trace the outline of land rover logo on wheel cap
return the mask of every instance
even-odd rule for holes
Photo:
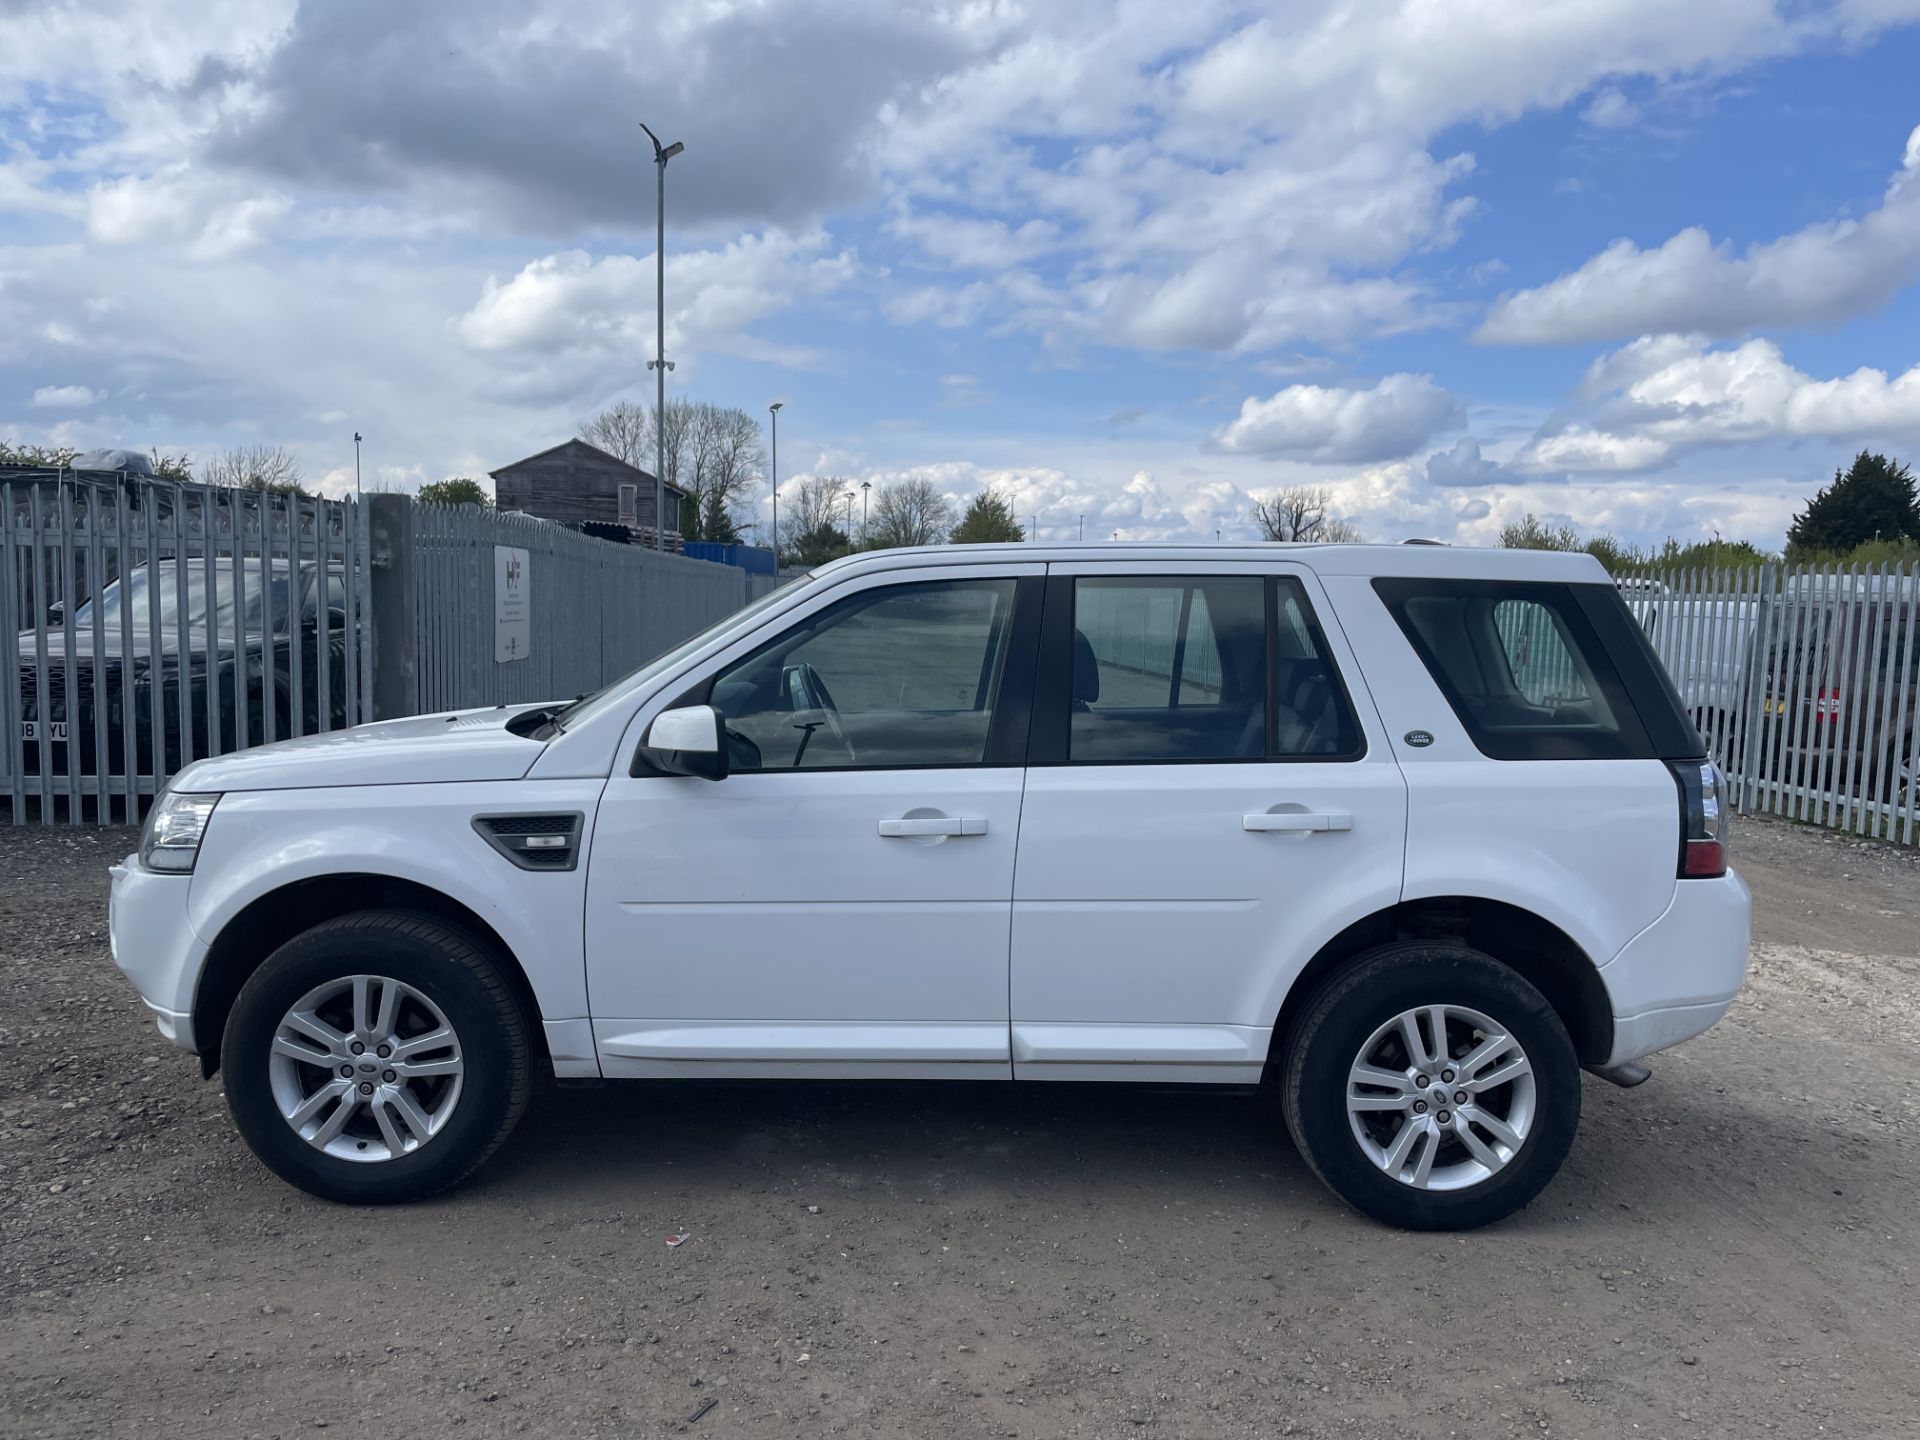
[[[1420,729],[1407,731],[1403,737],[1406,744],[1416,748],[1423,748],[1431,745],[1435,738],[1430,732]]]

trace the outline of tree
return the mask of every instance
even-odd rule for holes
[[[1500,548],[1572,552],[1583,548],[1581,537],[1573,525],[1565,523],[1555,527],[1528,511],[1519,522],[1511,522],[1502,527],[1498,543]]]
[[[193,479],[192,463],[190,458],[185,452],[165,453],[155,447],[149,451],[156,478],[171,480],[177,483],[191,483]]]
[[[697,524],[697,534],[689,538],[728,544],[740,543],[740,533],[722,492],[716,488],[708,491],[701,503]]]
[[[1848,551],[1873,540],[1920,539],[1920,496],[1916,496],[1916,481],[1909,467],[1889,460],[1886,456],[1862,450],[1845,473],[1837,471],[1831,484],[1819,491],[1793,520],[1786,537],[1789,553],[1812,551]]]
[[[1023,541],[1025,537],[1024,529],[1016,520],[1010,499],[989,488],[974,496],[948,538],[950,544],[966,544]]]
[[[494,508],[494,499],[475,479],[462,476],[423,484],[415,495],[418,502],[445,505],[474,505],[484,509]]]
[[[1358,526],[1334,513],[1332,492],[1326,486],[1294,486],[1281,489],[1268,498],[1256,497],[1251,517],[1260,528],[1266,541],[1289,541],[1305,543],[1360,543],[1363,538]]]
[[[302,485],[299,464],[284,446],[255,445],[233,448],[222,452],[206,465],[199,478],[206,484],[270,494],[302,496],[307,494]]]
[[[850,483],[840,476],[820,475],[806,477],[789,487],[789,493],[782,497],[779,549],[783,561],[809,568],[848,553],[848,534],[835,522],[841,519]]]
[[[879,487],[873,505],[871,520],[865,539],[866,548],[889,548],[935,545],[944,543],[953,526],[952,504],[928,478],[915,477]]]
[[[576,429],[579,438],[626,463],[638,466],[650,466],[655,460],[650,408],[623,400],[578,423]]]
[[[657,426],[653,408],[621,400],[575,426],[580,438],[623,461],[652,473],[658,468],[665,483],[683,491],[689,502],[681,506],[681,526],[684,539],[726,540],[739,532],[735,511],[748,500],[765,467],[759,418],[741,409],[676,398],[666,403],[663,425]],[[718,502],[710,502],[710,494],[717,490]]]
[[[0,464],[59,469],[70,465],[77,452],[72,447],[46,447],[35,445],[15,446],[0,440]]]
[[[684,445],[690,464],[680,470],[677,483],[693,504],[683,507],[683,535],[688,524],[697,524],[697,530],[686,537],[720,542],[737,539],[736,508],[750,500],[766,464],[758,418],[741,409],[702,403],[689,407]]]

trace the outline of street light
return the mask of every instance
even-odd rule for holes
[[[777,579],[779,568],[777,452],[777,415],[784,402],[774,402],[769,405],[770,422],[772,434],[771,449],[772,501],[772,539]]]
[[[356,500],[362,498],[361,465],[361,454],[362,434],[356,430],[353,436],[355,453]]]
[[[1078,514],[1078,537],[1079,541],[1084,542],[1084,513]]]
[[[652,143],[657,173],[656,313],[656,358],[648,363],[657,376],[657,396],[655,420],[656,440],[656,460],[654,524],[657,550],[665,551],[664,501],[665,375],[674,365],[664,357],[664,186],[667,163],[685,149],[683,143],[677,141],[665,147],[651,129],[641,121],[641,127]]]
[[[861,537],[864,544],[868,534],[868,505],[871,482],[867,480],[863,480],[860,487],[862,504],[862,516]]]
[[[851,520],[851,512],[853,497],[853,491],[850,487],[844,494],[846,505],[846,520],[847,552],[850,556],[853,552],[853,536]]]

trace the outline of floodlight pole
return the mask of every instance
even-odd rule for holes
[[[656,434],[656,461],[654,526],[656,533],[656,549],[665,552],[664,508],[665,374],[674,367],[664,356],[664,186],[667,163],[685,147],[678,141],[664,147],[652,130],[641,121],[641,127],[652,143],[657,171],[656,312],[656,358],[648,363],[657,376],[657,396],[654,423]]]

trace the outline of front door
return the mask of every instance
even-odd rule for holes
[[[713,704],[724,716],[732,772],[722,782],[626,772],[632,754],[622,755],[598,812],[586,898],[589,996],[603,1072],[609,1075],[813,1075],[1008,1078],[1008,932],[1042,567],[997,565],[896,572],[835,588],[777,631],[744,638],[671,702]],[[632,742],[667,696],[637,716]]]
[[[1051,566],[1015,892],[1012,937],[1012,1033],[1016,1078],[1256,1082],[1289,984],[1327,938],[1399,899],[1406,828],[1406,787],[1346,648],[1315,615],[1326,608],[1312,573],[1273,562],[1135,566],[1124,573],[1093,563]]]

